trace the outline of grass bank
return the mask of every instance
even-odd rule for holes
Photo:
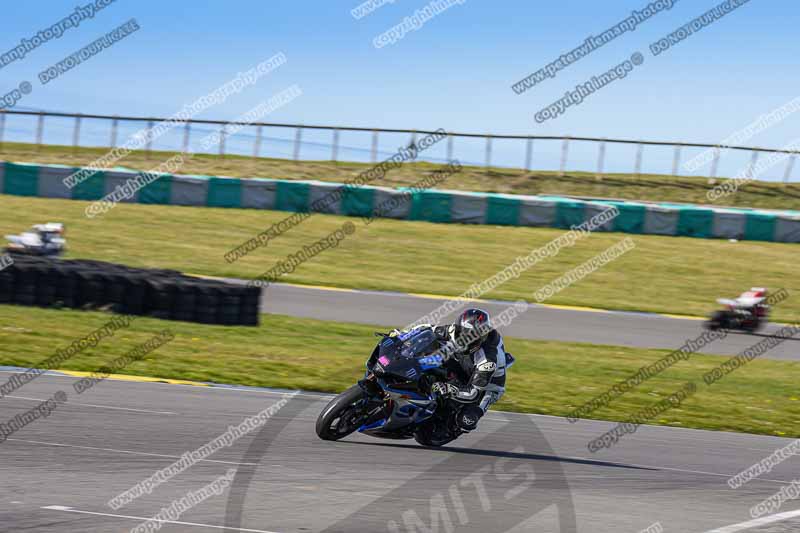
[[[92,258],[142,267],[170,268],[203,275],[256,278],[281,260],[331,233],[347,221],[355,223],[355,233],[301,265],[280,280],[302,284],[319,284],[350,288],[459,295],[472,284],[494,275],[517,257],[549,242],[564,232],[558,229],[428,223],[379,219],[367,226],[360,219],[318,214],[231,265],[224,260],[223,254],[287,216],[287,212],[130,204],[119,204],[105,216],[89,220],[83,215],[87,202],[0,195],[0,235],[20,232],[35,223],[58,221],[66,223],[70,257]],[[735,295],[751,286],[784,287],[793,295],[800,295],[797,245],[602,233],[596,233],[537,265],[485,295],[489,298],[533,301],[533,292],[628,236],[634,238],[636,248],[553,296],[548,303],[682,314],[705,315],[716,307],[715,298]],[[792,296],[776,308],[773,318],[791,323],[800,315],[800,296]]]

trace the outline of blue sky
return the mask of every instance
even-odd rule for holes
[[[96,16],[0,70],[0,93],[6,93],[26,79],[34,84],[33,92],[17,104],[19,108],[114,114],[167,115],[279,51],[287,55],[287,64],[236,96],[204,113],[204,118],[232,119],[289,85],[298,84],[305,94],[266,119],[273,122],[431,129],[442,127],[450,131],[615,137],[716,143],[763,114],[800,95],[799,43],[797,36],[800,5],[788,0],[753,0],[656,58],[647,46],[719,3],[713,0],[679,0],[673,6],[520,96],[511,91],[510,85],[628,16],[632,10],[644,8],[650,0],[588,1],[468,0],[445,11],[391,46],[375,49],[372,39],[429,3],[424,0],[394,0],[358,21],[350,13],[359,0],[263,1],[118,0]],[[73,12],[76,1],[19,2],[4,18],[0,52]],[[611,68],[639,50],[646,60],[625,79],[614,82],[557,118],[539,125],[533,115],[587,79]],[[43,87],[36,74],[131,18],[137,20],[142,29]],[[779,147],[799,136],[799,113],[752,139],[753,145]],[[553,167],[560,147],[552,144],[535,148],[535,167]],[[497,143],[494,156],[510,165],[523,157],[522,146]],[[455,151],[466,161],[483,161],[483,144],[464,142]],[[645,171],[665,170],[672,153],[647,153]],[[630,149],[609,149],[609,165],[633,165]],[[574,148],[575,161],[594,161],[595,148]],[[737,167],[747,154],[726,156],[722,168]],[[30,123],[9,124],[9,134],[26,135]],[[369,147],[368,138],[343,137],[345,145]],[[382,138],[381,151],[390,152],[402,139]],[[305,139],[322,147],[330,140],[309,134]],[[275,139],[291,137],[291,132],[273,132]]]

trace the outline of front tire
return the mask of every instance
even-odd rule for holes
[[[366,395],[359,385],[354,385],[331,400],[319,416],[316,423],[316,432],[319,438],[326,440],[338,440],[354,432],[360,425],[360,421],[363,417],[363,406],[359,407],[358,403],[366,399]]]
[[[717,311],[712,314],[710,319],[705,324],[707,329],[714,331],[721,329],[728,329],[728,318],[727,314],[723,311]]]

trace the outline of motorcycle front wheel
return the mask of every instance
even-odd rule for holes
[[[729,322],[727,314],[723,311],[715,311],[709,320],[705,322],[705,327],[710,330],[714,331],[720,329],[727,329],[729,326],[728,322]]]
[[[338,440],[350,434],[360,427],[366,415],[367,396],[359,385],[354,385],[344,392],[335,397],[325,408],[319,416],[316,423],[316,433],[322,440]]]

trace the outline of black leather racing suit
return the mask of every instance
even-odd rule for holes
[[[497,402],[505,392],[506,368],[514,360],[505,350],[502,336],[494,329],[490,330],[484,341],[475,347],[461,346],[458,342],[462,332],[457,324],[429,326],[444,345],[448,356],[445,365],[457,375],[459,383],[458,391],[450,395],[453,399],[461,403],[477,405],[485,413],[493,403]]]

